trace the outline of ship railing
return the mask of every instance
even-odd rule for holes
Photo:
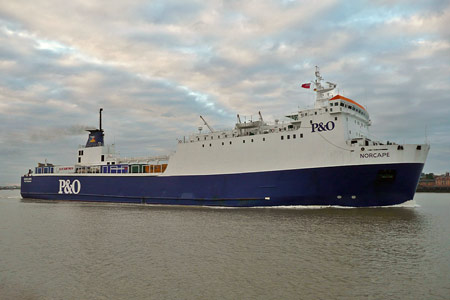
[[[126,163],[130,164],[135,163],[147,163],[154,162],[167,161],[169,160],[169,156],[167,155],[163,155],[159,156],[139,157],[125,157],[117,159],[118,163]]]

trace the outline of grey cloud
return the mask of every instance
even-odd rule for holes
[[[116,141],[123,155],[140,155],[149,152],[160,154],[173,150],[177,138],[196,130],[201,123],[197,115],[205,115],[214,126],[224,127],[233,125],[235,113],[254,114],[261,110],[267,120],[312,104],[313,94],[300,88],[300,83],[312,80],[315,65],[319,65],[326,80],[336,82],[341,93],[367,106],[374,122],[373,133],[382,138],[410,142],[423,142],[426,126],[433,147],[425,171],[441,172],[450,169],[445,160],[450,144],[447,131],[450,127],[448,99],[450,76],[449,32],[446,27],[450,17],[448,1],[324,1],[313,7],[308,2],[270,1],[249,2],[235,1],[188,2],[180,1],[135,2],[125,5],[112,1],[108,7],[76,1],[53,8],[46,0],[18,5],[11,1],[0,8],[0,124],[4,130],[0,134],[2,157],[14,159],[18,164],[0,176],[0,182],[14,182],[19,166],[24,170],[50,155],[59,163],[72,163],[77,145],[85,142],[85,137],[80,135],[85,128],[76,124],[97,124],[98,108],[104,107],[104,124],[107,142]],[[38,18],[44,9],[48,18]]]

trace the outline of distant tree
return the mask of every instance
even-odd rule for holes
[[[434,173],[428,173],[430,174],[426,174],[426,178],[429,179],[434,179]]]

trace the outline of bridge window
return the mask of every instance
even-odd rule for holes
[[[281,140],[284,140],[284,136],[281,136]]]
[[[104,159],[104,155],[101,155],[101,160],[103,163]]]
[[[78,163],[81,163],[81,157],[78,157]]]
[[[290,135],[287,135],[287,139],[290,139]]]
[[[293,134],[293,139],[296,139],[296,134]]]
[[[300,137],[301,138],[303,138],[303,134],[301,132]]]
[[[338,106],[338,102],[335,102],[334,106]]]
[[[340,106],[344,107],[344,103],[342,102],[341,101]]]

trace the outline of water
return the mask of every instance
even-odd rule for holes
[[[325,208],[317,209],[225,209],[76,203],[66,202],[38,202],[21,200],[18,191],[0,191],[0,299],[450,299],[450,194],[416,194],[416,207],[353,209]]]

